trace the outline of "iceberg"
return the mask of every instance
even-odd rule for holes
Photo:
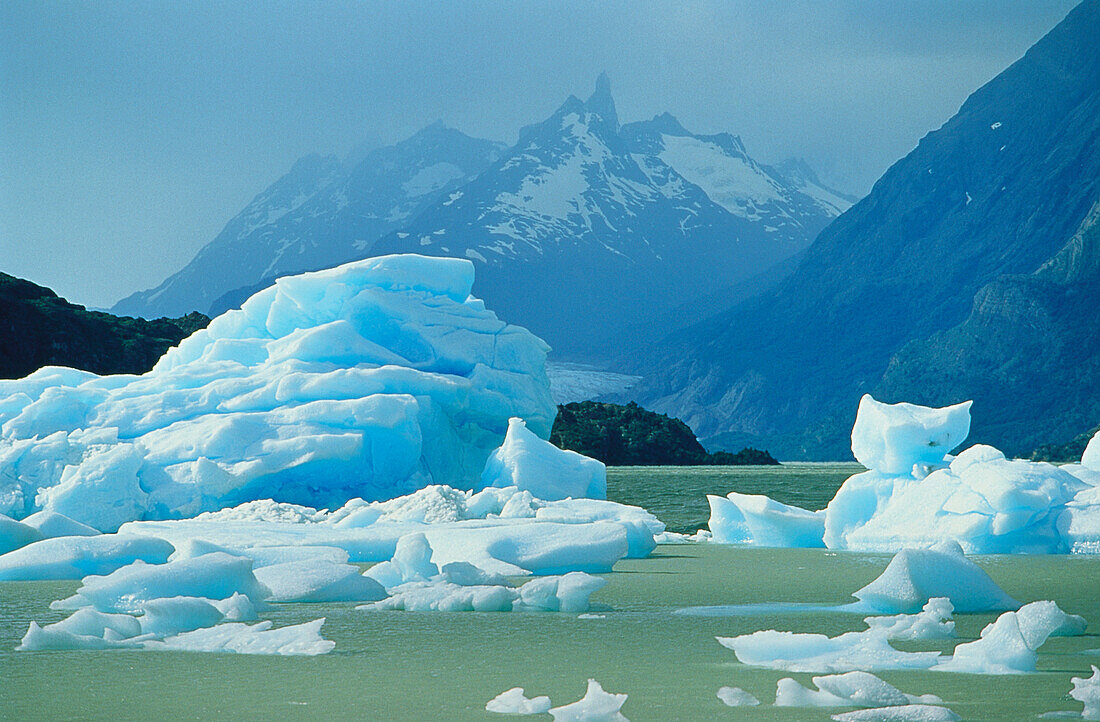
[[[885,474],[910,474],[916,466],[936,466],[943,463],[946,455],[965,440],[970,430],[970,401],[943,408],[932,408],[906,403],[884,404],[865,394],[860,400],[855,423],[852,432],[852,450],[856,460],[869,469]]]
[[[589,679],[586,694],[579,700],[570,704],[553,708],[548,711],[556,722],[623,722],[627,719],[621,714],[621,708],[628,698],[627,694],[614,694],[605,692],[599,682],[594,679]]]
[[[603,463],[572,451],[560,449],[530,431],[522,419],[513,417],[508,423],[508,430],[503,444],[489,456],[481,477],[482,487],[506,487],[515,486],[544,500],[557,500],[569,498],[606,499],[606,469]]]
[[[323,559],[302,559],[263,567],[254,570],[255,579],[270,591],[267,600],[273,602],[364,602],[382,600],[387,595],[384,587],[375,580],[361,574],[359,568],[352,565]]]
[[[22,523],[37,529],[43,538],[50,538],[68,536],[94,536],[100,534],[98,530],[57,513],[49,511],[40,511],[23,518]]]
[[[309,622],[274,629],[271,621],[265,621],[252,625],[234,622],[198,629],[161,640],[151,640],[143,642],[143,647],[150,650],[167,651],[211,652],[268,655],[312,656],[328,653],[335,647],[335,643],[320,637],[320,629],[326,619],[320,618]]]
[[[907,705],[858,710],[834,715],[830,718],[839,722],[958,722],[962,719],[949,709],[938,705],[912,704]]]
[[[486,711],[504,714],[527,715],[548,713],[551,707],[551,699],[547,696],[540,696],[532,698],[526,698],[524,688],[516,687],[502,693],[488,702],[485,707]]]
[[[970,426],[970,401],[940,409],[907,404],[882,404],[866,394],[861,400],[852,433],[852,454],[869,469],[847,479],[823,511],[812,511],[784,505],[764,497],[732,493],[726,498],[709,496],[711,541],[726,543],[792,547],[819,547],[876,552],[896,552],[905,548],[925,548],[953,540],[967,554],[1052,553],[1100,553],[1100,433],[1090,441],[1080,464],[1058,467],[1048,463],[1006,459],[1001,451],[979,443],[950,458],[949,453],[964,441]]]
[[[965,613],[1012,610],[1019,608],[1020,604],[1010,597],[979,567],[965,557],[959,545],[953,542],[945,542],[928,549],[904,549],[895,554],[882,574],[869,584],[853,593],[865,606],[881,614],[917,614],[933,598],[947,598],[955,611]]]
[[[16,550],[44,538],[40,531],[35,527],[16,521],[5,515],[0,514],[0,555]]]
[[[113,531],[128,521],[181,518],[261,499],[332,508],[352,498],[383,501],[433,483],[475,489],[490,455],[505,440],[510,418],[523,419],[530,438],[547,437],[556,412],[545,372],[546,345],[526,330],[505,324],[470,295],[474,266],[467,260],[403,255],[370,258],[323,271],[282,278],[169,350],[147,374],[106,376],[48,366],[21,380],[0,380],[0,512],[17,520],[45,509],[101,531]],[[524,483],[553,483],[552,479],[523,478]]]
[[[1070,697],[1084,704],[1084,708],[1081,714],[1082,718],[1088,720],[1100,720],[1100,670],[1096,665],[1091,665],[1092,675],[1088,678],[1071,677],[1071,683],[1075,686],[1069,693]],[[1096,442],[1097,437],[1093,437],[1092,443]]]
[[[919,613],[868,617],[863,620],[869,629],[883,630],[889,640],[901,640],[905,641],[949,639],[955,637],[955,623],[951,619],[954,609],[951,599],[945,597],[933,597],[927,602]]]
[[[750,545],[772,547],[823,547],[825,516],[823,512],[813,512],[796,507],[782,504],[762,495],[751,495],[731,492],[725,498],[707,494],[711,512],[708,525],[712,535],[710,540],[717,543]]]
[[[153,565],[165,563],[174,551],[173,545],[163,539],[144,536],[99,535],[95,536],[73,536],[44,539],[0,556],[0,581],[55,580],[75,580],[90,575],[105,575],[137,562]]]
[[[777,682],[776,706],[803,707],[835,707],[853,706],[870,708],[916,704],[939,705],[943,701],[934,695],[915,696],[904,693],[872,674],[862,671],[854,671],[843,674],[812,677],[813,684],[817,686],[817,690],[808,689],[792,678],[782,678]]]
[[[725,705],[730,707],[749,706],[757,706],[761,703],[757,698],[744,690],[736,687],[723,686],[717,692],[717,696]]]
[[[891,647],[885,633],[874,629],[861,632],[850,632],[831,638],[822,634],[766,630],[731,638],[717,637],[717,641],[723,646],[733,650],[738,660],[744,664],[794,672],[841,672],[901,669],[928,669],[936,665],[940,658],[940,652],[902,652]]]
[[[1066,614],[1052,601],[1040,601],[1025,605],[1018,610],[1006,612],[984,628],[978,640],[957,645],[952,657],[937,664],[932,670],[981,674],[1016,674],[1036,671],[1037,649],[1052,635],[1069,636],[1083,634],[1085,627],[1085,621],[1079,616]]]

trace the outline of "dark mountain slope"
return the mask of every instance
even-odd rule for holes
[[[49,289],[0,272],[0,378],[21,378],[45,365],[63,365],[102,374],[141,373],[150,369],[166,350],[208,323],[210,319],[198,313],[175,319],[162,318],[152,321],[87,311],[84,307],[67,302]]]
[[[978,290],[1005,274],[1031,274],[1063,247],[1100,195],[1100,45],[1095,40],[1100,23],[1100,1],[1087,0],[1026,53],[1023,58],[973,94],[950,121],[921,140],[917,148],[885,173],[870,194],[820,233],[798,269],[776,287],[662,343],[636,370],[646,375],[639,398],[653,408],[682,418],[703,437],[727,447],[762,441],[782,457],[847,457],[847,435],[859,395],[876,388],[895,353],[908,343],[955,326],[966,318]]]

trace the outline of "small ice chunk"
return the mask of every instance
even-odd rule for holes
[[[230,597],[223,600],[219,600],[211,602],[224,616],[224,621],[253,621],[257,619],[257,613],[255,605],[250,598],[240,593],[235,593]]]
[[[267,600],[275,602],[347,602],[352,601],[367,602],[381,600],[387,595],[384,587],[374,579],[361,574],[359,568],[349,564],[332,562],[328,560],[304,559],[259,568],[254,571],[256,579],[272,592]]]
[[[527,715],[548,713],[551,707],[551,699],[547,696],[541,696],[530,698],[526,698],[524,688],[516,687],[502,693],[488,702],[485,707],[486,711],[504,714]]]
[[[391,560],[377,564],[366,571],[365,575],[388,589],[410,582],[427,581],[439,574],[439,568],[431,561],[433,550],[424,534],[417,532],[400,537],[397,542],[394,554]]]
[[[160,598],[182,596],[225,599],[239,592],[257,604],[269,596],[269,590],[258,582],[252,571],[252,560],[216,552],[195,558],[155,565],[138,562],[119,569],[106,576],[87,576],[74,596],[51,604],[52,609],[75,609],[86,606],[91,606],[101,611],[135,613],[142,611],[146,602]]]
[[[762,495],[751,495],[732,492],[725,497],[707,495],[711,513],[708,525],[712,535],[711,540],[717,543],[750,545],[772,547],[824,547],[825,513],[821,511],[814,512],[797,507],[782,504]]]
[[[1025,605],[1015,612],[1006,612],[984,628],[978,640],[956,646],[953,656],[937,665],[934,670],[983,674],[1012,674],[1032,672],[1036,669],[1037,650],[1053,634],[1068,636],[1084,633],[1085,621],[1077,615],[1066,615],[1054,602],[1040,601]]]
[[[888,474],[910,474],[916,465],[936,466],[944,463],[945,456],[968,436],[970,425],[970,401],[942,408],[932,408],[907,403],[889,404],[882,403],[865,394],[861,399],[852,433],[852,451],[857,460],[869,469]]]
[[[504,443],[489,456],[481,477],[482,487],[505,487],[514,486],[530,492],[539,499],[550,500],[581,498],[606,499],[606,469],[603,463],[572,451],[560,449],[530,432],[522,419],[513,417],[509,421]]]
[[[900,614],[891,616],[869,617],[863,619],[870,629],[878,629],[884,631],[890,640],[932,640],[953,638],[955,634],[955,622],[951,620],[953,609],[950,599],[943,597],[935,597],[928,601],[920,613],[914,614]]]
[[[517,590],[503,586],[464,586],[442,581],[410,582],[389,589],[390,597],[356,608],[362,610],[391,610],[417,612],[431,611],[448,612],[507,612],[512,610],[519,596]]]
[[[780,707],[835,707],[852,706],[850,702],[846,699],[821,690],[811,690],[792,678],[781,678],[777,683],[775,706]]]
[[[573,613],[588,612],[590,595],[607,584],[606,579],[581,572],[572,572],[558,577],[544,577],[527,582],[519,588],[520,600],[524,608],[535,610]]]
[[[589,679],[586,694],[579,700],[570,704],[550,709],[549,712],[556,722],[621,722],[627,719],[621,714],[621,707],[628,698],[628,694],[615,694],[605,692],[599,682],[594,679]]]
[[[894,556],[885,570],[878,578],[852,595],[876,611],[888,614],[909,614],[918,612],[933,597],[948,597],[957,612],[968,613],[1017,609],[1021,605],[1002,591],[981,568],[966,558],[956,542],[950,541],[935,545],[930,549],[903,549]]]
[[[745,664],[794,672],[846,672],[860,670],[866,671],[886,669],[926,669],[936,664],[941,656],[938,652],[902,652],[891,647],[885,634],[880,631],[849,632],[833,638],[820,634],[767,630],[731,638],[717,637],[717,641],[734,652],[739,661]]]
[[[912,704],[939,704],[943,701],[934,695],[915,696],[904,693],[874,675],[864,671],[853,671],[843,674],[813,677],[812,681],[817,686],[817,690],[808,689],[792,678],[780,679],[777,685],[776,706],[815,707],[856,706],[863,707],[894,706]]]
[[[43,538],[49,538],[69,536],[93,536],[101,534],[98,530],[56,512],[43,510],[30,515],[23,519],[22,523],[35,528],[40,532]]]
[[[252,625],[234,622],[198,629],[161,640],[151,640],[144,642],[145,649],[204,652],[225,652],[245,654],[278,655],[318,655],[328,653],[335,647],[335,643],[320,637],[320,629],[326,619],[322,618],[306,623],[273,629],[271,621],[265,621]]]
[[[488,572],[470,563],[458,561],[445,564],[440,568],[439,577],[445,581],[462,586],[488,585],[493,586],[509,586],[507,578],[502,575]]]
[[[1083,719],[1092,720],[1100,720],[1100,668],[1091,664],[1092,676],[1087,678],[1071,678],[1074,689],[1069,692],[1069,696],[1085,705],[1081,715]],[[1095,444],[1095,436],[1093,441]]]
[[[80,634],[56,628],[57,625],[49,625],[42,627],[36,622],[32,621],[20,644],[16,647],[17,651],[75,650],[88,649],[92,650],[139,646],[134,642],[127,641],[105,632],[100,635],[90,635]]]
[[[737,687],[722,686],[717,692],[717,696],[725,705],[730,707],[747,706],[757,706],[761,703],[757,698],[744,690]]]
[[[841,722],[957,722],[962,719],[949,709],[938,705],[912,704],[906,705],[857,710],[839,714],[833,715],[831,719]]]
[[[34,527],[14,520],[0,513],[0,556],[26,546],[45,537]]]
[[[169,542],[158,538],[109,534],[96,536],[74,536],[45,539],[23,547],[0,557],[0,581],[58,580],[79,579],[89,575],[103,575],[139,561],[150,564],[164,564],[175,549]]]

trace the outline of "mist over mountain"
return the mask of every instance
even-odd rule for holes
[[[1100,302],[1093,263],[1094,214],[1100,192],[1100,47],[1095,41],[1100,2],[1083,2],[1018,61],[969,97],[957,114],[886,172],[867,196],[820,233],[794,272],[773,287],[655,345],[648,356],[632,365],[643,377],[636,396],[649,407],[684,419],[709,445],[730,448],[763,442],[781,458],[847,458],[847,436],[860,394],[873,391],[886,400],[942,404],[975,398],[973,437],[1013,452],[1030,450],[1042,434],[1077,433],[1100,416],[1095,390],[1096,322]]]
[[[625,343],[653,338],[639,330],[648,321],[689,301],[759,274],[804,249],[820,230],[850,202],[821,184],[806,166],[785,170],[756,163],[736,135],[693,135],[668,113],[647,121],[620,126],[607,75],[601,75],[589,99],[568,98],[550,118],[522,129],[514,148],[471,138],[437,123],[394,146],[372,149],[350,170],[334,158],[308,157],[251,202],[191,263],[156,288],[122,299],[112,311],[146,316],[181,313],[192,308],[216,314],[233,307],[280,275],[329,266],[372,255],[401,252],[466,257],[477,265],[475,292],[506,320],[530,327],[565,357],[590,358],[611,355]]]

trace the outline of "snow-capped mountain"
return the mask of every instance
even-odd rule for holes
[[[803,249],[838,211],[821,207],[812,197],[785,184],[778,174],[754,162],[734,135],[695,136],[669,115],[620,128],[607,77],[602,75],[587,102],[571,96],[549,119],[521,130],[519,142],[483,174],[422,213],[411,223],[377,242],[373,253],[406,252],[467,257],[477,265],[475,292],[506,319],[528,326],[566,356],[594,356],[621,343],[625,332],[660,310],[743,279]]]
[[[601,75],[587,101],[570,96],[550,118],[522,129],[514,148],[474,139],[437,124],[396,145],[371,151],[349,171],[334,158],[307,157],[242,211],[188,266],[153,290],[135,294],[115,305],[114,312],[148,316],[175,315],[194,308],[215,314],[230,308],[280,275],[324,267],[371,255],[401,252],[466,257],[478,265],[475,292],[506,320],[530,327],[566,357],[590,360],[620,347],[632,337],[646,334],[645,321],[693,299],[743,280],[804,249],[842,207],[822,200],[835,197],[809,174],[793,179],[752,159],[736,135],[693,135],[669,114],[620,127],[607,76]]]
[[[265,285],[278,276],[329,267],[367,256],[375,240],[410,220],[426,207],[479,174],[498,157],[505,147],[495,142],[471,138],[438,122],[399,143],[370,151],[350,169],[333,157],[309,156],[298,161],[288,173],[251,201],[186,267],[153,289],[133,294],[112,307],[114,313],[151,317],[180,315],[195,309],[206,313],[219,298],[238,289]]]

